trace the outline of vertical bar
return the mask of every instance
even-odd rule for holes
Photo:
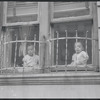
[[[77,36],[78,38],[78,33],[76,29],[76,42],[78,42]]]
[[[56,71],[57,73],[57,69],[58,61],[58,42],[59,34],[56,30],[57,36],[57,43],[56,54]]]
[[[7,46],[6,53],[6,58],[7,62],[6,60],[7,63],[7,67],[9,67],[9,43],[7,43],[6,46]],[[9,31],[7,27],[6,41],[9,42]]]
[[[54,64],[54,40],[51,40],[51,66],[55,65]],[[55,26],[51,25],[50,30],[50,35],[51,37],[50,36],[51,39],[54,38],[54,27]]]
[[[6,56],[7,52],[7,44],[5,44],[5,51],[4,49],[5,53],[4,51],[5,57],[4,55],[5,59],[5,66],[7,71],[7,60]],[[7,33],[5,33],[5,38],[4,42],[6,43],[7,39]]]
[[[25,33],[25,48],[24,46],[25,50],[24,53],[25,51],[25,56],[26,54],[26,47],[27,39],[27,35]],[[23,66],[23,72],[24,74],[24,70],[25,66]]]
[[[9,44],[9,43],[6,44],[7,48],[6,55],[7,63],[7,67],[10,67],[8,65],[8,61],[9,49],[8,50],[9,46],[8,48]],[[8,41],[9,34],[7,32],[7,43]]]
[[[4,32],[3,34],[3,40],[2,44],[3,42],[2,47],[2,51],[3,49],[2,53],[2,57],[3,59],[2,64],[2,68],[4,68]]]
[[[78,38],[78,33],[76,29],[76,44],[78,41],[77,36]],[[77,71],[77,66],[76,64],[75,71],[76,73]]]
[[[36,42],[34,42],[34,51],[36,55],[35,48],[36,46]],[[34,41],[36,41],[36,34],[34,34]],[[35,73],[35,68],[34,71]]]
[[[34,51],[36,54],[35,50],[36,52],[36,47],[35,49],[36,45],[36,42],[34,42]],[[34,34],[34,41],[36,41],[36,34]]]
[[[86,33],[86,54],[87,52],[87,38],[88,30]]]
[[[16,62],[17,50],[17,42],[18,38],[17,34],[15,34],[16,38],[15,50],[15,54],[14,61],[14,71],[15,73]]]
[[[6,70],[7,71],[7,67],[6,54],[6,50],[7,52],[6,45],[6,34],[7,34],[5,29],[4,36],[4,68],[6,68]],[[6,72],[6,74],[8,73]]]
[[[85,46],[86,50],[86,54],[87,52],[87,37],[88,31],[86,31],[86,43],[85,44],[86,48]],[[86,65],[86,69],[85,67],[87,73],[87,63]]]
[[[4,41],[3,43],[4,39],[4,35],[2,31],[1,34],[1,59],[2,57],[1,62],[1,72],[2,74],[3,62],[4,61],[3,58],[4,57],[3,52],[4,51],[3,48],[4,43],[3,45]]]
[[[67,66],[67,30],[65,30],[66,36],[66,50],[65,61],[65,66],[66,64],[65,69]],[[66,68],[65,71],[67,71]]]

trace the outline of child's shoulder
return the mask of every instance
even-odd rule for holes
[[[78,55],[76,54],[75,52],[72,56],[74,57]]]
[[[34,55],[35,58],[36,56],[36,58],[40,56],[36,55]]]
[[[39,56],[38,55],[34,55],[35,60],[36,59],[39,59]]]
[[[24,58],[29,58],[30,56],[29,55],[25,55]]]
[[[88,54],[84,51],[83,51],[80,53],[85,55]]]
[[[88,52],[82,51],[80,55],[84,57],[89,57],[87,53]]]

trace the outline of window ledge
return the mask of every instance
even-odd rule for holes
[[[29,74],[25,75],[27,74],[16,75],[12,74],[14,75],[0,75],[0,85],[83,85],[81,84],[85,85],[100,84],[100,73],[98,72],[92,72],[94,71],[86,72],[82,72],[78,71],[80,72],[67,72],[61,73],[63,72],[55,73],[57,72],[53,73],[46,73],[42,74],[44,73],[38,74]]]

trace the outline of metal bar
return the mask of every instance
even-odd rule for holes
[[[78,33],[76,29],[76,44],[78,41],[77,36],[78,38]],[[75,67],[75,72],[77,72],[77,63]]]
[[[26,55],[26,46],[27,40],[27,36],[25,34],[25,51],[24,51]],[[23,65],[23,75],[24,73],[25,65],[24,67]]]
[[[8,65],[8,61],[9,57],[8,59],[9,52],[9,48],[8,50],[9,46],[10,45],[6,44],[7,48],[7,52],[6,50],[7,54],[7,58],[6,56],[7,62],[7,68],[9,64]],[[9,33],[7,33],[7,40],[8,42]]]
[[[4,66],[6,69],[7,71],[7,59],[6,55],[7,51],[6,45],[4,45],[4,59],[5,63],[4,61],[5,65],[4,63],[5,66]],[[7,38],[7,33],[5,31],[5,35],[4,40],[5,42],[7,40],[6,36]],[[7,72],[6,73],[7,75]]]
[[[86,33],[86,53],[87,51],[87,38],[88,30]]]
[[[67,68],[67,30],[65,30],[66,36],[66,53],[65,58],[65,62],[66,68],[65,66],[65,71],[67,71],[66,66]]]
[[[76,31],[76,42],[78,42],[78,37],[77,39],[78,35],[77,30]]]
[[[36,42],[34,42],[34,52],[36,51],[36,47],[35,49],[36,45]],[[36,41],[36,34],[34,34],[34,41]]]
[[[60,40],[64,39],[87,39],[85,37],[76,37],[78,38],[74,37],[66,37],[68,38],[64,37],[59,37],[61,38],[56,38],[50,39],[51,41],[59,39],[59,40],[62,39]],[[98,39],[87,38],[88,41],[89,40],[96,40]]]
[[[3,46],[4,46],[3,43],[4,39],[4,35],[2,31],[1,36],[1,59],[2,57],[1,62],[1,70],[3,67],[3,60],[4,62],[3,58],[4,56],[3,53],[4,55],[3,51],[4,53]],[[2,75],[2,70],[1,73]]]
[[[56,71],[57,73],[57,69],[58,61],[58,40],[57,38],[57,44],[56,53]],[[56,30],[57,36],[58,39],[59,37],[59,34]]]
[[[86,48],[85,46],[86,50],[86,54],[87,52],[87,37],[88,31],[86,31],[86,44],[85,42]],[[86,68],[85,69],[87,73],[87,63],[86,65]]]
[[[4,44],[12,43],[21,42],[30,42],[43,43],[47,43],[42,41],[37,41],[31,40],[33,41],[29,40],[30,41],[26,40],[19,40],[17,41],[13,41],[5,42]]]
[[[15,73],[16,62],[17,50],[17,42],[16,42],[15,47],[15,52],[14,63],[14,71]],[[16,35],[16,41],[18,40],[18,37],[16,33],[15,37]]]

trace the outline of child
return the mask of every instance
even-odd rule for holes
[[[71,67],[72,66],[78,66],[76,65],[80,66],[85,67],[88,59],[89,59],[89,58],[88,54],[84,51],[83,52],[83,47],[81,43],[82,42],[76,42],[75,45],[75,52],[77,53],[73,54],[72,59]]]
[[[39,57],[40,56],[36,55],[35,56],[34,47],[31,43],[31,45],[28,45],[27,49],[28,53],[27,51],[28,54],[24,56],[23,61],[23,66],[26,67],[33,67],[37,69],[39,66]]]

